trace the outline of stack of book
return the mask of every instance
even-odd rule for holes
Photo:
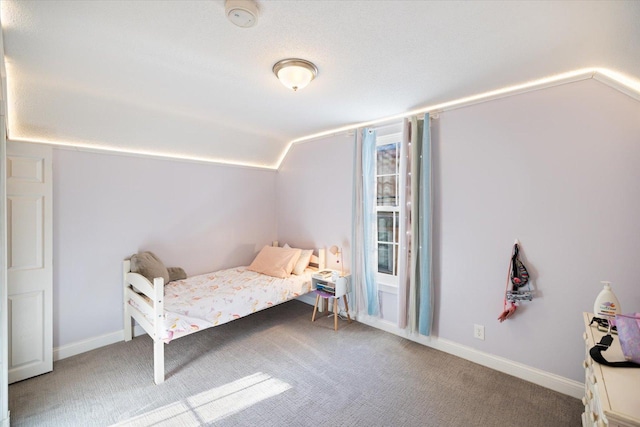
[[[330,294],[335,295],[335,287],[331,284],[320,282],[316,282],[316,290],[322,292]]]
[[[323,270],[313,274],[313,276],[314,278],[324,280],[328,280],[332,277],[332,273],[334,273],[330,270]]]

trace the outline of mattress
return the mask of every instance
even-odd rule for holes
[[[269,276],[247,270],[247,267],[238,267],[200,275],[168,283],[164,288],[165,298],[165,332],[162,338],[167,343],[172,340],[206,328],[217,326],[308,293],[311,289],[311,271],[307,270],[304,275],[292,275],[288,278],[282,279]],[[132,299],[131,304],[136,305]]]

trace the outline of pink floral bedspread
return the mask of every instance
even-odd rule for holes
[[[236,267],[168,283],[165,287],[165,324],[166,334],[163,338],[167,343],[172,340],[206,328],[217,326],[297,297],[311,291],[311,272],[300,276],[292,275],[288,278],[281,279],[249,271],[244,267]]]

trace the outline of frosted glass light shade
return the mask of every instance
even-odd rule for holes
[[[312,63],[302,59],[286,59],[278,62],[273,66],[273,71],[274,73],[283,85],[295,91],[308,85],[317,75],[317,67]]]

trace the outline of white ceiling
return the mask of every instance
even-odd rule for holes
[[[7,73],[9,132],[11,138],[227,161],[275,168],[291,140],[325,130],[402,113],[410,110],[580,68],[604,67],[635,78],[640,77],[640,1],[325,1],[258,1],[260,16],[256,27],[243,30],[227,21],[222,0],[194,1],[30,1],[2,0],[1,15]],[[306,88],[294,93],[280,84],[272,73],[272,64],[286,57],[300,57],[316,63],[320,75]]]

